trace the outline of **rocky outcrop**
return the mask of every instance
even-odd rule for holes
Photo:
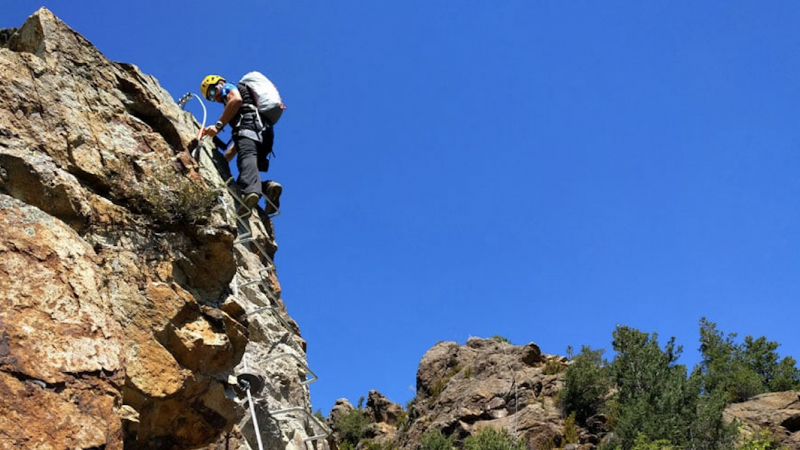
[[[482,427],[505,428],[529,443],[529,448],[562,448],[569,444],[573,450],[594,448],[600,437],[586,430],[578,429],[579,442],[567,442],[562,414],[556,403],[556,396],[561,384],[561,374],[568,364],[566,358],[543,354],[535,343],[515,346],[500,338],[470,338],[464,346],[451,341],[438,343],[423,356],[417,372],[416,395],[406,411],[399,405],[393,403],[376,391],[370,391],[364,412],[371,422],[364,437],[379,445],[411,450],[417,449],[425,434],[435,430],[460,442]],[[353,407],[343,399],[338,402],[330,417],[331,424]]]
[[[464,346],[451,342],[438,343],[423,356],[417,372],[417,394],[410,409],[411,426],[402,438],[405,448],[411,449],[424,433],[430,430],[439,430],[445,435],[463,439],[482,427],[506,428],[517,436],[525,439],[537,448],[546,444],[561,444],[563,440],[563,421],[555,398],[561,382],[559,372],[566,367],[566,359],[543,354],[535,343],[519,346],[515,346],[502,339],[470,338]],[[586,441],[590,436],[581,436]]]
[[[780,443],[780,445],[788,449],[800,449],[800,393],[793,391],[762,394],[744,402],[731,404],[725,409],[724,416],[725,420],[730,421],[736,420],[743,424],[747,435],[758,435],[763,432]]]
[[[271,221],[263,212],[238,223],[230,208],[236,201],[227,188],[228,166],[209,143],[197,144],[198,123],[179,107],[155,79],[129,64],[110,62],[97,49],[43,7],[18,29],[0,31],[0,186],[0,293],[0,449],[104,448],[109,449],[257,449],[256,423],[265,448],[306,448],[303,440],[322,431],[310,414],[304,342],[295,323],[286,314],[272,258],[276,249]],[[250,381],[257,421],[252,421],[243,381]],[[188,152],[197,148],[197,160]]]

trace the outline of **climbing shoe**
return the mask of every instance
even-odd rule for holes
[[[262,182],[262,191],[267,200],[265,210],[267,214],[273,214],[280,206],[280,196],[282,192],[282,187],[280,183],[270,180]]]
[[[237,214],[242,217],[249,217],[253,209],[257,204],[260,198],[260,194],[256,193],[250,193],[246,194],[243,200],[244,205],[241,205],[237,211]]]
[[[250,209],[254,208],[257,204],[260,198],[260,194],[256,193],[248,193],[244,198],[244,202],[246,206]]]

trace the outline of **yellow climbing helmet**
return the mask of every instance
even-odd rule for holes
[[[207,75],[203,80],[200,86],[200,90],[204,98],[208,98],[208,91],[210,87],[216,85],[220,80],[224,82],[226,81],[224,78],[218,75]]]

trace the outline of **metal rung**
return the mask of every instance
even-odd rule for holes
[[[236,222],[248,231],[238,236],[234,241],[234,244],[242,244],[253,243],[257,248],[258,252],[264,256],[272,266],[274,266],[274,262],[265,249],[253,235],[252,228],[248,220],[252,213],[249,209],[246,213],[239,214],[239,208],[232,204],[230,210],[233,210],[233,214],[236,218]],[[232,188],[233,178],[231,177],[226,182],[229,194],[234,198],[235,202],[243,206],[247,206],[244,203],[242,198]],[[274,207],[275,204],[269,203]],[[269,198],[265,200],[269,202]]]
[[[258,242],[257,238],[252,237],[252,232],[248,232],[245,238],[240,238],[234,241],[235,244],[246,244],[251,243],[255,245],[260,253],[265,257],[272,266],[274,266],[274,262],[271,257],[267,253],[265,248]]]
[[[233,177],[229,177],[225,182],[229,192],[240,205],[246,206],[243,200],[234,189],[235,181]],[[281,213],[279,208],[273,203],[264,194],[265,201],[271,205],[275,212],[271,214],[267,214],[269,218],[277,217]]]
[[[325,425],[315,416],[304,407],[293,407],[290,408],[275,410],[268,411],[269,415],[272,416],[288,413],[295,412],[301,412],[313,421],[322,430],[323,434],[313,435],[302,440],[305,442],[309,442],[314,441],[328,437],[330,433]]]
[[[259,278],[237,285],[237,289],[243,287],[251,285],[256,284],[262,283],[268,280],[270,269],[266,268],[259,271]]]
[[[265,364],[281,358],[286,357],[290,357],[294,359],[301,365],[304,370],[306,374],[309,374],[313,377],[300,383],[303,387],[304,386],[308,385],[318,380],[317,375],[310,369],[306,363],[301,360],[298,356],[292,353],[283,353],[266,359]]]
[[[265,195],[264,197],[266,202],[267,203],[271,206],[274,211],[273,213],[266,215],[270,218],[278,217],[281,213],[280,209]]]
[[[281,314],[277,311],[278,307],[272,306],[266,306],[257,309],[249,313],[244,314],[246,317],[255,314],[268,310],[274,312],[276,316],[283,326],[289,331],[293,334],[296,334],[290,325],[283,318]]]

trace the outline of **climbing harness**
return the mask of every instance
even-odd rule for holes
[[[225,181],[228,194],[234,199],[233,205],[228,203],[224,195],[219,195],[227,220],[237,225],[237,236],[233,244],[248,245],[251,251],[258,254],[266,260],[266,267],[260,270],[254,279],[240,281],[238,274],[233,274],[233,297],[242,304],[240,300],[240,289],[249,286],[261,285],[271,305],[259,307],[245,314],[246,317],[266,312],[270,312],[291,335],[297,335],[293,328],[283,317],[277,305],[279,300],[270,286],[270,277],[275,271],[275,264],[264,246],[255,236],[249,219],[252,213],[245,203],[233,178],[231,177]],[[255,408],[256,403],[253,399],[253,391],[257,394],[263,389],[264,379],[259,375],[248,372],[246,353],[243,357],[243,371],[237,375],[238,387],[246,394],[259,450],[264,450]],[[298,406],[282,409],[267,410],[268,415],[278,421],[278,416],[290,419],[299,420],[293,413],[299,413],[308,418],[304,425],[312,424],[313,434],[303,439],[304,444],[326,438],[331,434],[327,426],[311,413],[310,406]],[[304,372],[305,378],[299,384],[304,388],[318,379],[317,375],[312,371],[305,362],[294,353],[284,352],[266,359],[265,364],[281,358],[292,358]],[[195,94],[187,93],[177,103],[183,108],[192,97],[197,98],[203,107],[203,120],[198,137],[198,143],[191,156],[200,162],[198,158],[201,147],[201,136],[206,120],[206,110],[203,100]],[[266,216],[271,219],[280,215],[280,209],[265,195],[266,202],[273,208],[274,212]],[[303,351],[299,344],[294,340],[289,340],[296,345],[296,350]]]

